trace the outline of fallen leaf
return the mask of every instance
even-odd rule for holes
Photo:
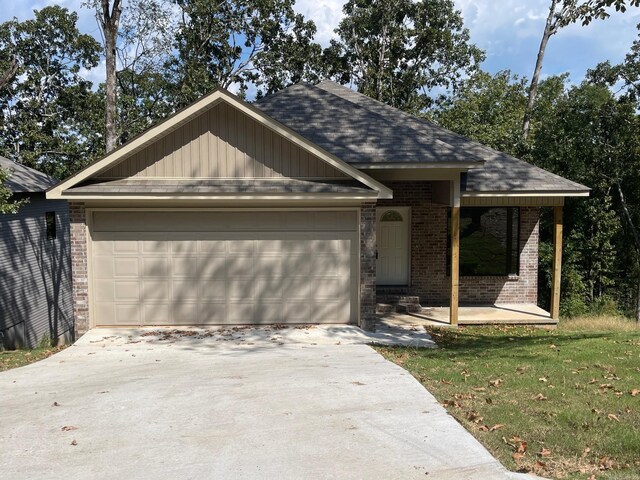
[[[489,431],[489,427],[486,426],[486,425],[482,425],[478,427],[480,431],[488,432]]]
[[[538,452],[538,455],[543,457],[550,456],[552,451],[544,447],[543,446],[540,452]]]
[[[497,424],[493,426],[489,429],[489,432],[492,432],[504,427],[506,425],[502,424]]]
[[[492,404],[493,402],[491,398],[487,397],[485,400],[487,404]]]
[[[590,452],[592,450],[588,447],[586,447],[583,451],[581,456],[583,457],[581,458],[585,458]]]
[[[77,445],[77,441],[75,439],[73,440],[72,440],[71,444],[72,446],[76,446]]]
[[[542,377],[538,379],[540,382],[547,383],[548,381],[548,377]]]
[[[484,387],[474,387],[473,390],[476,391],[481,392],[486,390],[486,388]]]
[[[527,449],[527,442],[520,442],[520,444],[518,447],[517,452],[520,453],[525,453]]]
[[[632,389],[629,393],[634,397],[640,394],[640,389]]]
[[[547,396],[546,398],[542,393],[540,393],[534,397],[534,400],[542,401],[547,400]]]
[[[56,401],[54,401],[52,405],[52,406],[56,407],[61,405]]]
[[[63,431],[70,431],[75,430],[78,428],[74,426],[64,426],[60,429]]]
[[[515,461],[519,461],[523,459],[524,459],[525,455],[524,453],[519,453],[517,452],[512,455],[512,456]]]
[[[610,413],[607,416],[607,418],[610,420],[616,420],[614,421],[620,422],[620,421],[616,414]]]
[[[489,385],[498,388],[503,382],[503,380],[499,378],[498,379],[492,380],[489,381]]]

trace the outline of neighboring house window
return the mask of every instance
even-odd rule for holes
[[[46,229],[46,235],[48,240],[56,239],[56,219],[55,212],[50,211],[45,213]]]
[[[468,207],[461,208],[460,231],[460,274],[464,276],[505,276],[519,273],[519,208],[515,207]],[[447,269],[450,273],[450,259],[451,247],[449,234],[448,247],[448,262]]]

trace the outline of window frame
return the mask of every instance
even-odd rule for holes
[[[520,265],[521,261],[520,257],[521,225],[521,208],[510,206],[483,206],[481,207],[461,207],[460,212],[460,219],[464,217],[463,212],[468,209],[481,208],[488,210],[501,209],[507,211],[507,230],[511,221],[512,228],[516,228],[515,237],[515,241],[511,245],[511,253],[515,252],[515,268],[510,268],[513,258],[507,249],[505,257],[505,273],[489,274],[490,273],[473,274],[463,273],[462,268],[462,260],[460,255],[460,263],[459,268],[461,277],[498,277],[507,278],[520,276]],[[451,276],[451,208],[448,208],[447,225],[447,243],[446,268],[447,276]],[[513,225],[513,211],[517,211],[517,222]],[[459,248],[462,249],[462,239],[460,239]]]
[[[45,211],[45,233],[47,240],[55,240],[57,237],[57,226],[56,211]]]

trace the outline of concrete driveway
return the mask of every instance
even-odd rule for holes
[[[213,331],[93,330],[64,351],[44,361],[0,374],[0,470],[4,478],[84,479],[89,478],[166,479],[246,478],[433,479],[503,479],[520,477],[505,470],[472,436],[465,431],[416,380],[401,368],[385,360],[364,342],[372,340],[353,327],[315,328],[304,329],[244,329]]]

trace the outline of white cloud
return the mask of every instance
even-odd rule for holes
[[[323,46],[328,46],[331,39],[336,36],[334,32],[343,16],[342,9],[346,1],[344,0],[298,0],[294,7],[297,12],[303,14],[305,17],[314,21],[317,27],[316,41]]]

